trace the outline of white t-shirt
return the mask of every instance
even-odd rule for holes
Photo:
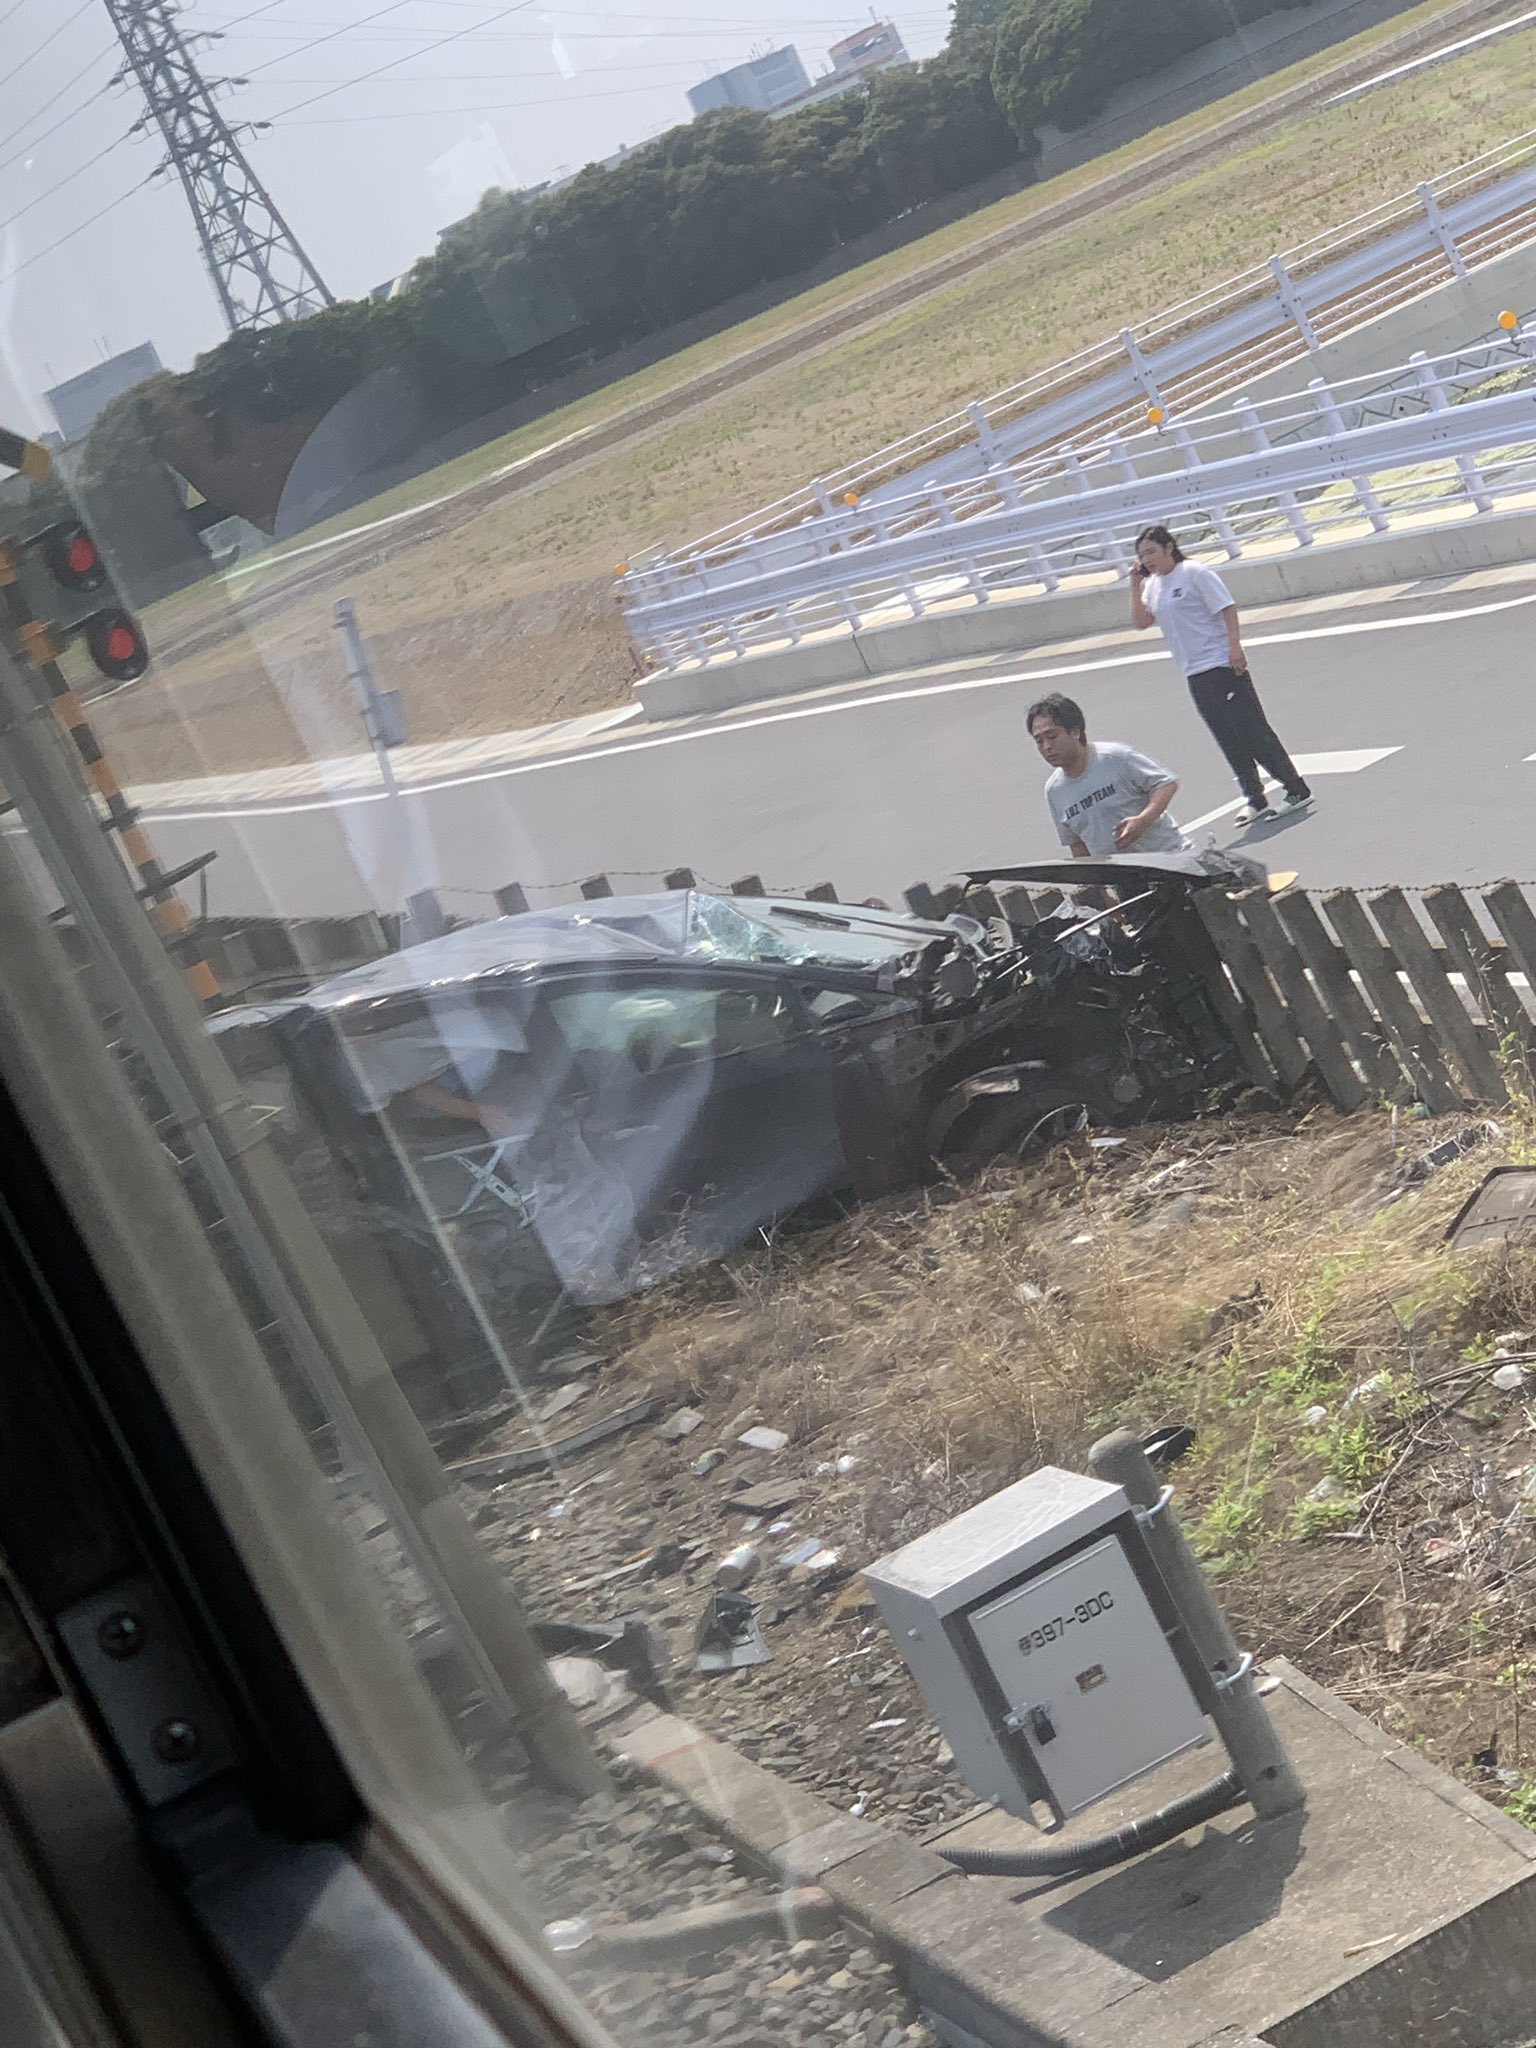
[[[1230,665],[1227,630],[1220,614],[1235,603],[1225,583],[1213,570],[1190,561],[1182,561],[1169,574],[1147,576],[1142,583],[1142,602],[1155,616],[1175,663],[1185,677]]]
[[[1083,774],[1071,779],[1058,767],[1044,786],[1047,804],[1064,846],[1080,840],[1096,858],[1115,855],[1114,828],[1143,809],[1152,792],[1175,779],[1159,763],[1125,744],[1109,741],[1089,744],[1089,755]],[[1129,852],[1133,859],[1137,853],[1188,851],[1189,843],[1175,821],[1166,814],[1153,823]]]

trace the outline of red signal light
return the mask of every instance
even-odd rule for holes
[[[111,607],[93,614],[83,622],[82,630],[87,650],[97,669],[110,681],[120,684],[132,681],[144,674],[149,664],[148,647],[136,622],[122,607]]]
[[[107,581],[107,568],[97,544],[84,527],[77,524],[66,524],[53,529],[44,539],[44,559],[54,580],[66,589],[88,591],[101,587]]]

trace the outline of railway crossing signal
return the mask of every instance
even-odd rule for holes
[[[134,807],[125,796],[88,721],[78,696],[59,666],[59,656],[71,642],[80,641],[100,675],[116,686],[143,676],[150,660],[143,632],[118,595],[98,544],[83,525],[73,519],[57,522],[21,539],[0,540],[0,634],[17,660],[38,678],[61,725],[70,735],[88,781],[137,876],[139,894],[159,932],[180,957],[193,991],[207,1003],[222,993],[174,886],[179,878],[163,868]],[[49,476],[52,460],[42,446],[0,429],[0,463],[37,480]]]

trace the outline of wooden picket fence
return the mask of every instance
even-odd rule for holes
[[[1489,887],[1305,891],[1202,889],[1195,900],[1212,948],[1205,969],[1210,992],[1254,1085],[1283,1097],[1312,1075],[1345,1110],[1373,1101],[1422,1101],[1433,1114],[1507,1100],[1513,1080],[1528,1088],[1536,1026],[1536,914],[1522,885],[1508,880]],[[226,987],[252,992],[285,984],[294,987],[392,949],[402,941],[397,920],[364,919],[246,920],[221,930],[211,921]],[[1063,892],[1015,884],[993,888],[915,883],[904,892],[906,907],[920,917],[940,919],[956,911],[1026,926],[1061,909]],[[419,933],[448,925],[434,899],[413,899],[410,913]],[[528,910],[527,890],[514,882],[493,893],[500,914]],[[575,885],[587,901],[615,895],[612,878],[597,874]],[[761,876],[748,875],[729,885],[733,895],[766,894]],[[808,901],[838,902],[837,888],[826,882],[798,892]],[[661,879],[665,889],[695,886],[694,872],[678,868]]]
[[[1507,1099],[1512,1085],[1528,1087],[1536,981],[1536,917],[1522,885],[1506,881],[1472,891],[1448,884],[1413,892],[1393,887],[1370,890],[1202,892],[1197,904],[1232,984],[1244,1000],[1257,1050],[1282,1092],[1313,1071],[1338,1105],[1350,1110],[1370,1100],[1421,1100],[1433,1114]],[[1244,1052],[1254,1070],[1254,1047]]]

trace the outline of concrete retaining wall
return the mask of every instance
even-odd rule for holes
[[[650,719],[706,714],[752,702],[1002,653],[1024,653],[1128,625],[1129,600],[1123,581],[1110,586],[1000,600],[745,658],[741,661],[650,677],[635,686]],[[1263,560],[1216,563],[1240,607],[1363,590],[1536,559],[1536,513],[1521,512],[1292,552]]]

